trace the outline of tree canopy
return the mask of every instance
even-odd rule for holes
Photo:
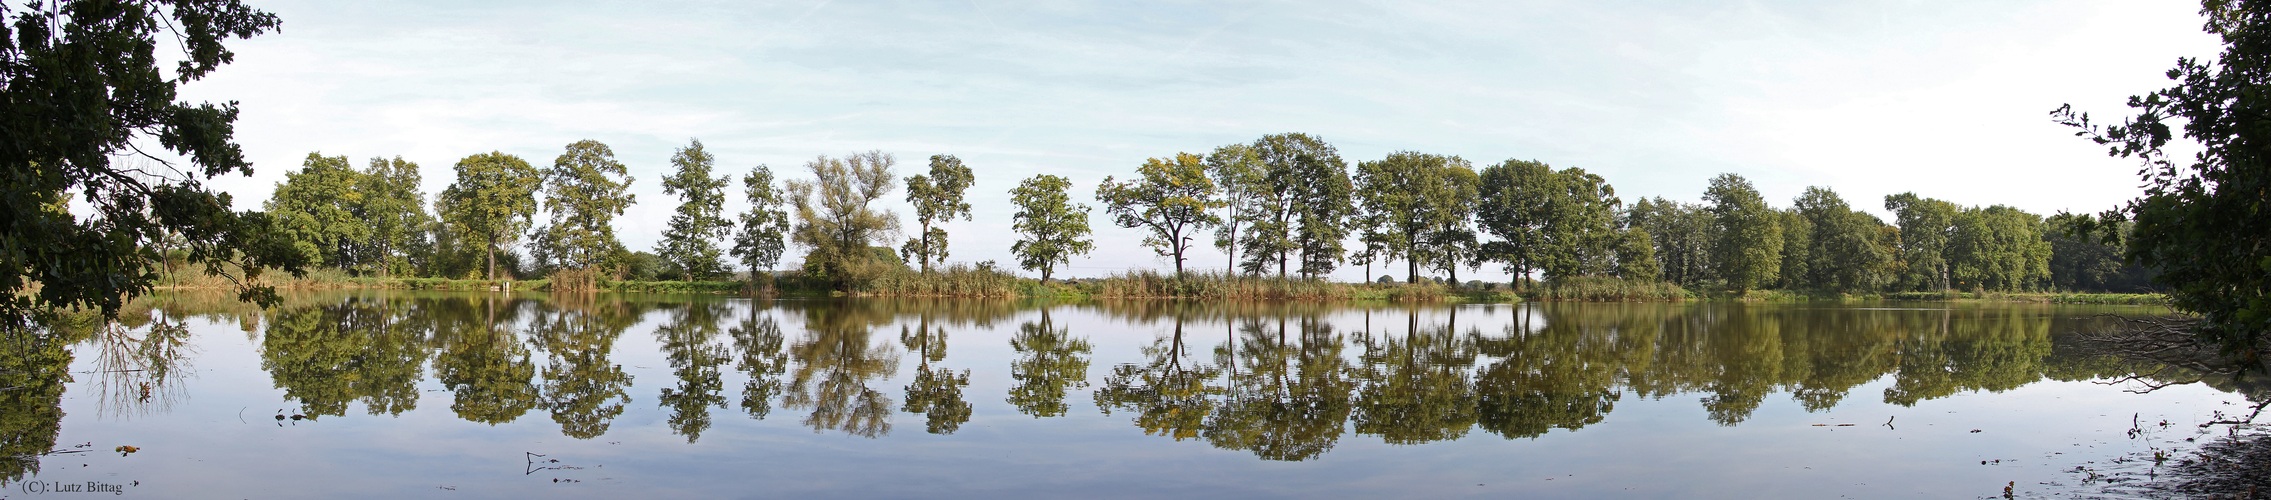
[[[930,158],[929,172],[907,178],[907,202],[914,206],[919,232],[902,246],[902,253],[918,262],[921,272],[929,273],[933,262],[944,260],[948,256],[947,231],[934,225],[950,221],[958,216],[966,220],[970,219],[970,205],[964,199],[964,192],[974,183],[974,174],[958,157],[950,155],[935,155]]]
[[[1071,202],[1068,192],[1071,184],[1067,178],[1043,174],[1025,180],[1011,190],[1012,201],[1018,207],[1013,228],[1022,237],[1011,246],[1023,268],[1039,272],[1044,282],[1050,279],[1056,266],[1069,263],[1072,257],[1090,252],[1094,247],[1088,222],[1089,206]]]
[[[461,240],[480,244],[485,258],[487,279],[496,280],[496,253],[516,243],[531,224],[537,205],[534,194],[543,180],[540,172],[520,158],[499,152],[492,152],[467,156],[455,165],[457,179],[440,194],[437,211],[450,229]]]
[[[681,202],[669,221],[655,252],[677,269],[687,281],[707,279],[725,271],[717,241],[729,235],[733,225],[723,216],[724,190],[731,177],[710,175],[715,161],[698,139],[674,153],[671,162],[675,171],[663,179],[664,193],[678,196]]]
[[[627,190],[634,180],[605,144],[592,140],[583,140],[567,145],[565,150],[544,173],[544,208],[550,215],[550,222],[534,236],[535,256],[546,264],[561,269],[584,269],[618,260],[625,250],[615,234],[613,221],[637,200]]]
[[[205,78],[234,58],[224,43],[280,29],[279,18],[234,1],[177,0],[140,2],[61,1],[20,11],[0,7],[0,138],[0,220],[0,323],[16,327],[40,312],[63,307],[86,307],[114,317],[126,299],[148,292],[156,281],[160,241],[179,241],[190,263],[243,265],[245,278],[274,267],[298,272],[307,258],[259,212],[231,210],[231,197],[207,188],[202,181],[230,174],[250,175],[252,167],[233,137],[238,108],[234,101],[220,104],[177,101],[179,86]],[[239,298],[274,301],[274,289],[239,279]],[[182,53],[169,75],[156,55],[161,43]],[[89,211],[79,216],[64,207],[74,194]],[[142,150],[154,145],[179,159],[161,159]],[[230,268],[212,264],[206,272],[220,274]]]
[[[1188,153],[1178,153],[1172,159],[1150,158],[1138,169],[1138,178],[1120,182],[1109,176],[1097,187],[1096,197],[1117,225],[1124,228],[1142,228],[1146,230],[1144,244],[1160,256],[1172,258],[1178,278],[1184,274],[1185,253],[1192,246],[1195,233],[1221,222],[1212,210],[1225,204],[1216,199],[1217,188],[1210,178],[1202,157]]]
[[[789,223],[788,214],[783,210],[784,194],[776,188],[771,170],[766,165],[759,165],[743,178],[745,197],[751,206],[747,211],[739,216],[740,225],[731,254],[752,273],[774,267],[780,260]]]
[[[872,205],[897,187],[891,170],[896,158],[877,150],[837,159],[821,156],[805,165],[815,178],[788,182],[788,198],[794,203],[796,221],[791,240],[807,249],[803,266],[805,271],[840,287],[847,287],[881,273],[886,266],[870,248],[885,243],[899,231],[899,220],[896,214]]]
[[[2205,31],[2221,38],[2225,47],[2213,63],[2185,57],[2166,73],[2173,86],[2128,99],[2133,115],[2103,126],[2065,106],[2053,113],[2058,120],[2078,129],[2078,134],[2108,148],[2108,155],[2140,160],[2145,192],[2120,208],[2103,212],[2101,236],[2110,239],[2121,223],[2130,222],[2126,255],[2130,261],[2157,270],[2174,307],[2201,315],[2206,320],[2201,335],[2223,343],[2229,350],[2259,355],[2271,333],[2271,202],[2271,148],[2271,127],[2263,126],[2271,112],[2271,102],[2262,98],[2271,87],[2263,69],[2271,65],[2271,6],[2259,1],[2204,0]],[[2179,127],[2184,139],[2198,146],[2198,153],[2172,157],[2167,150]]]

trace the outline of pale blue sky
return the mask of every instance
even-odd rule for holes
[[[1463,156],[1479,166],[1517,157],[1599,172],[1628,202],[1647,195],[1696,201],[1708,178],[1726,171],[1748,176],[1780,207],[1809,185],[1829,185],[1856,206],[1881,213],[1882,196],[1908,190],[1965,204],[2008,204],[2039,213],[2105,209],[2136,193],[2135,169],[2050,122],[2045,113],[2066,102],[2111,116],[2126,96],[2164,86],[2160,73],[2181,56],[2213,56],[2217,41],[2198,31],[2197,6],[2176,2],[2104,1],[1888,2],[1047,2],[834,0],[782,2],[252,2],[283,17],[283,31],[236,44],[237,62],[186,90],[188,98],[240,100],[239,137],[259,174],[215,182],[251,208],[311,150],[356,159],[399,155],[422,165],[428,195],[447,185],[456,159],[496,149],[545,166],[571,141],[607,142],[633,172],[639,204],[617,224],[628,247],[650,248],[677,201],[659,190],[672,150],[697,137],[737,176],[760,162],[791,178],[814,156],[878,149],[898,155],[901,176],[919,173],[930,154],[957,154],[977,172],[974,221],[951,223],[953,261],[1012,261],[1008,188],[1037,172],[1069,176],[1083,201],[1106,175],[1126,176],[1145,159],[1299,130],[1332,142],[1351,165],[1404,149]],[[1093,217],[1099,251],[1072,264],[1073,277],[1170,264],[1139,247],[1140,231],[1113,227],[1099,209]],[[1223,256],[1210,248],[1196,253],[1194,265],[1219,268]],[[908,215],[897,193],[888,205]]]

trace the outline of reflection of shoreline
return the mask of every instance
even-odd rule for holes
[[[585,440],[605,435],[635,393],[658,394],[672,430],[692,442],[713,425],[713,412],[737,405],[754,420],[777,407],[805,411],[801,422],[813,430],[882,438],[899,412],[921,415],[929,432],[950,433],[972,418],[970,401],[1000,398],[1036,418],[1080,413],[1064,404],[1066,393],[1089,385],[1087,339],[1055,325],[1059,317],[1085,314],[1161,334],[1142,354],[1150,363],[1118,366],[1100,376],[1094,402],[1110,416],[1132,418],[1143,431],[1288,460],[1315,458],[1335,447],[1345,430],[1400,445],[1466,438],[1476,429],[1507,438],[1537,438],[1557,429],[1573,431],[1601,422],[1625,399],[1701,395],[1704,412],[1715,423],[1737,426],[1770,399],[1786,394],[1808,411],[1829,411],[1869,382],[1891,376],[1882,401],[1904,406],[1972,391],[2004,391],[2042,380],[2087,380],[2153,372],[2150,365],[2116,362],[2066,347],[2066,339],[2094,322],[2044,307],[1858,308],[1739,304],[1541,304],[1484,306],[1283,304],[1171,302],[1059,305],[1034,302],[933,299],[752,302],[714,297],[549,299],[540,295],[347,292],[299,297],[277,310],[197,309],[224,304],[158,303],[165,319],[210,316],[213,321],[266,326],[254,331],[263,366],[276,386],[310,415],[341,416],[357,403],[373,416],[415,412],[420,382],[442,381],[461,420],[502,425],[531,412],[549,414],[563,435]],[[1017,354],[1007,395],[963,394],[971,373],[1004,368],[950,364],[945,354],[966,342],[947,331],[1006,322],[1023,314],[1040,319],[1010,343]],[[642,391],[612,357],[623,332],[649,327],[675,374]],[[748,379],[737,398],[727,398],[721,376],[727,359]],[[917,376],[899,392],[877,385],[895,376],[903,360]],[[895,322],[905,327],[897,343],[873,335]],[[784,321],[806,331],[792,341],[781,334]]]

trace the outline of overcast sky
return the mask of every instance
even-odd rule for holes
[[[2166,86],[2161,74],[2181,56],[2212,57],[2219,44],[2201,31],[2196,4],[2140,1],[1754,2],[1061,2],[805,0],[790,2],[361,2],[256,0],[254,6],[282,16],[283,31],[235,43],[236,63],[185,89],[187,99],[241,101],[238,137],[258,173],[214,182],[253,208],[309,154],[401,157],[421,164],[428,199],[451,182],[453,163],[495,149],[546,166],[571,142],[589,138],[609,144],[631,171],[639,203],[616,224],[627,247],[649,249],[677,202],[659,189],[672,151],[696,137],[736,176],[761,163],[792,179],[812,157],[878,149],[897,155],[900,176],[921,173],[930,154],[954,154],[975,170],[974,221],[950,223],[952,261],[1012,263],[1008,189],[1029,176],[1048,172],[1074,180],[1075,198],[1093,203],[1093,189],[1106,175],[1128,176],[1146,158],[1207,150],[1273,133],[1306,132],[1332,143],[1351,166],[1402,149],[1461,156],[1481,166],[1516,157],[1598,172],[1629,202],[1650,195],[1696,202],[1708,178],[1728,171],[1748,177],[1779,207],[1810,185],[1830,186],[1856,206],[1881,214],[1884,195],[1908,191],[1970,205],[2006,204],[2042,214],[2106,209],[2137,193],[2134,163],[2110,158],[2046,116],[2064,102],[2111,118],[2127,96]],[[1080,276],[1171,264],[1140,247],[1140,231],[1113,227],[1099,208],[1093,216],[1098,250],[1059,273]],[[1196,253],[1193,265],[1219,269],[1223,256],[1210,248]],[[911,217],[899,191],[887,205]],[[744,208],[736,180],[729,211]],[[1359,280],[1364,270],[1344,268],[1337,277]]]

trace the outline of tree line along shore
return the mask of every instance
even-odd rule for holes
[[[1013,296],[1494,301],[1872,298],[2154,303],[2149,270],[2124,263],[2122,231],[2090,231],[2103,225],[2088,215],[2041,216],[2007,206],[1970,207],[1906,192],[1885,197],[1891,223],[1853,207],[1829,187],[1810,187],[1786,207],[1776,208],[1739,174],[1711,178],[1699,203],[1648,197],[1627,204],[1604,178],[1584,170],[1515,159],[1479,167],[1458,156],[1402,151],[1350,167],[1327,141],[1293,132],[1189,153],[1144,159],[1129,177],[1110,176],[1086,188],[1057,175],[1037,175],[1007,187],[1015,209],[1012,253],[1027,277],[993,261],[949,264],[952,220],[971,220],[968,190],[982,187],[971,167],[951,154],[932,155],[923,171],[901,179],[895,155],[879,151],[813,158],[795,178],[782,178],[762,164],[739,176],[715,173],[717,161],[697,139],[676,150],[661,185],[678,203],[653,249],[627,249],[615,235],[614,220],[639,201],[628,189],[636,180],[603,142],[574,141],[546,168],[498,151],[467,156],[454,164],[454,181],[428,201],[416,162],[376,157],[358,169],[345,157],[311,153],[261,207],[314,270],[308,276],[265,278],[286,287],[763,293],[1000,297]],[[1055,271],[1093,250],[1091,215],[1097,206],[1116,229],[1143,231],[1143,244],[1174,266],[1171,270],[1136,269],[1092,279],[1058,280]],[[219,286],[212,279],[175,272],[179,251],[167,253],[165,287]],[[1195,270],[1188,251],[1209,243],[1229,257],[1222,267]],[[1508,284],[1460,280],[1458,273],[1496,265],[1514,278]],[[1332,282],[1324,278],[1342,266],[1364,266],[1364,283]],[[911,220],[877,204],[898,195],[914,208]],[[749,209],[727,214],[728,190],[736,185]],[[805,251],[802,263],[779,269],[789,244]]]

